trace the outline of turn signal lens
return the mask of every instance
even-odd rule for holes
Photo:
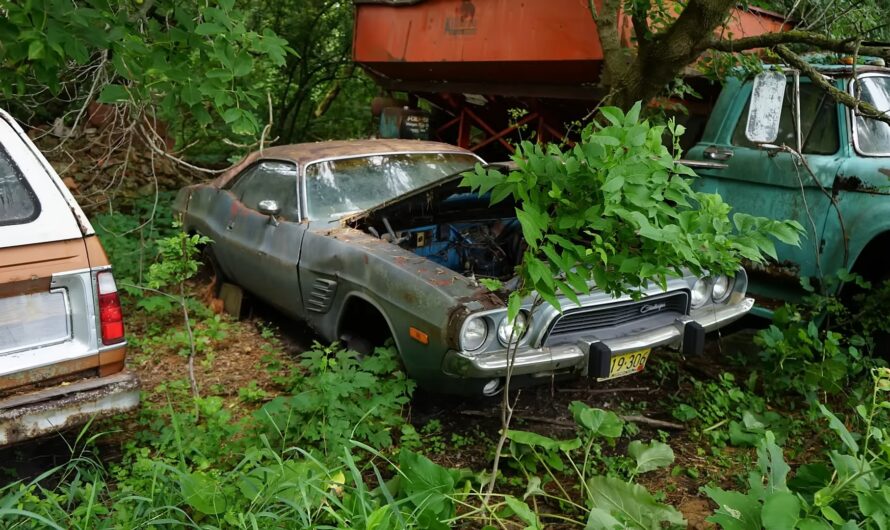
[[[98,301],[98,307],[102,342],[107,345],[122,342],[124,338],[124,330],[122,309],[113,276],[110,271],[102,271],[96,274]]]

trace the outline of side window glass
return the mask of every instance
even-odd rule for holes
[[[21,171],[12,160],[5,150],[0,147],[0,226],[27,223],[37,218],[40,212],[40,205],[35,195]]]
[[[253,165],[240,173],[225,185],[223,189],[229,190],[238,200],[242,200],[245,191],[250,185],[250,184],[258,170],[259,165]]]
[[[263,200],[276,200],[281,210],[280,216],[289,221],[299,221],[299,214],[297,206],[297,170],[295,164],[283,162],[263,162],[258,165],[256,170],[245,190],[241,200],[246,207],[257,210],[259,202]]]
[[[835,154],[839,148],[839,136],[837,110],[835,101],[816,86],[807,82],[801,82],[800,87],[802,149],[805,154]],[[786,87],[778,135],[775,142],[778,145],[796,146],[793,106],[794,102],[793,83],[789,83]],[[747,139],[745,133],[746,124],[750,103],[750,99],[740,116],[733,133],[731,144],[742,147],[756,148],[758,147]]]
[[[890,151],[890,126],[883,122],[861,116],[857,114],[855,118],[856,144],[858,149],[862,154],[869,155],[886,156]],[[860,99],[874,106],[880,111],[885,112],[890,109],[890,77],[882,76],[872,76],[863,78],[853,87],[858,90]]]

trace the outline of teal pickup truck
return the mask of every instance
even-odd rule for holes
[[[750,290],[759,299],[793,300],[801,296],[800,277],[810,277],[818,284],[820,279],[833,277],[841,268],[857,272],[871,280],[890,279],[890,124],[860,116],[794,69],[766,71],[753,79],[731,79],[725,84],[698,143],[688,152],[689,163],[700,176],[695,185],[699,191],[718,193],[738,211],[779,219],[796,219],[807,231],[799,247],[777,244],[778,261],[749,268]],[[881,111],[890,110],[890,69],[881,66],[813,65],[833,87],[856,96]],[[761,314],[768,315],[769,311],[760,307]]]

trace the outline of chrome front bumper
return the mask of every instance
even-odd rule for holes
[[[603,339],[592,335],[574,342],[550,346],[520,348],[515,357],[512,370],[513,375],[548,376],[559,373],[587,373],[591,349],[606,351],[612,356],[651,348],[682,344],[687,324],[696,323],[706,332],[715,330],[737,320],[750,311],[754,304],[753,298],[745,298],[741,302],[731,305],[705,308],[690,315],[678,318],[669,324],[625,336]],[[449,375],[465,378],[496,378],[506,376],[509,365],[505,350],[475,355],[449,350],[443,359],[443,371]]]
[[[15,395],[0,401],[0,447],[49,434],[84,424],[92,419],[104,417],[134,409],[138,406],[140,385],[136,375],[126,370],[106,377],[87,379],[69,384],[52,387],[25,394]]]

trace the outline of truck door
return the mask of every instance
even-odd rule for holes
[[[890,221],[886,213],[888,209],[890,188],[890,125],[880,121],[868,118],[848,110],[850,117],[853,151],[841,168],[834,188],[837,194],[837,200],[844,223],[843,228],[837,216],[828,220],[826,230],[840,235],[834,247],[826,246],[826,253],[830,253],[826,260],[843,266],[845,259],[849,268],[853,267],[853,260],[861,256],[861,252],[874,238],[887,231]],[[883,72],[866,72],[858,75],[858,82],[849,87],[849,92],[881,111],[890,110],[890,76]],[[848,247],[844,249],[842,236],[846,236]],[[884,262],[881,270],[888,270]],[[885,256],[889,251],[882,249]]]
[[[783,283],[796,283],[786,275],[818,276],[821,265],[822,237],[827,217],[833,213],[829,195],[836,175],[846,154],[840,140],[841,136],[842,111],[833,99],[807,80],[801,79],[800,90],[802,151],[816,179],[792,152],[781,150],[781,146],[795,147],[794,85],[789,79],[783,101],[778,136],[773,147],[758,146],[747,140],[745,132],[751,93],[751,82],[740,89],[731,105],[723,106],[727,113],[718,134],[709,142],[701,143],[690,152],[690,159],[720,163],[724,166],[696,169],[701,178],[693,184],[698,191],[720,194],[736,211],[776,219],[794,219],[807,230],[799,248],[776,241],[781,276],[785,276]]]

